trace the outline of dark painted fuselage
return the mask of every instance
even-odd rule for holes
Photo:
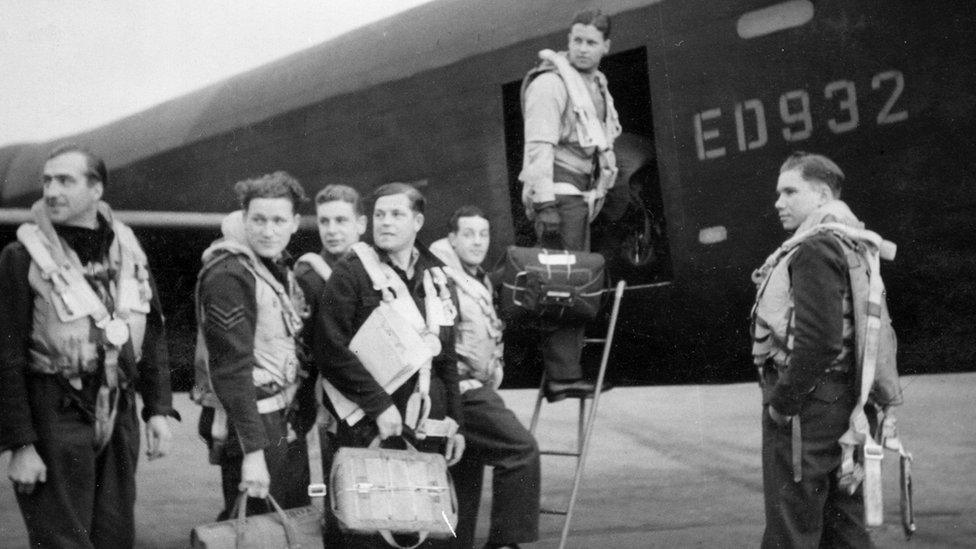
[[[666,234],[666,252],[638,267],[619,260],[620,249],[609,249],[615,275],[635,284],[671,280],[670,287],[634,291],[626,296],[611,376],[635,382],[718,381],[749,377],[748,314],[753,292],[749,274],[784,237],[773,208],[775,182],[783,157],[800,148],[834,157],[848,175],[844,198],[869,227],[900,245],[896,262],[884,266],[890,304],[900,337],[902,370],[916,372],[971,369],[976,349],[969,331],[976,302],[976,246],[972,242],[976,172],[976,16],[952,2],[837,1],[780,3],[814,12],[805,24],[750,38],[742,38],[743,16],[777,2],[618,1],[604,3],[613,17],[612,55],[603,62],[626,132],[639,137],[650,173],[639,190]],[[233,181],[282,168],[297,176],[312,193],[329,183],[346,183],[366,192],[390,180],[416,182],[430,199],[423,239],[440,238],[453,209],[472,202],[487,211],[493,224],[492,258],[499,257],[505,245],[531,242],[518,199],[522,141],[518,84],[540,49],[565,47],[565,24],[576,7],[558,2],[462,2],[440,1],[238,78],[221,88],[195,94],[70,140],[87,144],[113,162],[107,198],[117,209],[218,212],[233,209]],[[217,231],[140,230],[159,277],[174,340],[174,359],[185,368],[192,331],[192,290],[200,252]],[[48,144],[0,149],[4,207],[24,206],[38,195],[31,190]],[[474,53],[430,63],[410,58],[416,69],[398,71],[375,59],[402,39],[408,54],[427,55],[418,44]],[[356,87],[355,54],[372,71],[395,75]],[[485,37],[451,24],[477,15],[484,18]],[[538,373],[509,363],[510,381],[526,382]],[[311,232],[292,245],[297,252],[316,247]],[[347,70],[331,72],[329,59],[342,59]]]

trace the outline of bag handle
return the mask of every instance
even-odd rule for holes
[[[300,548],[298,537],[294,524],[274,498],[269,493],[265,499],[270,503],[282,524],[288,549],[296,549]],[[229,515],[232,516],[236,513],[235,530],[236,534],[235,547],[241,547],[245,537],[246,513],[246,502],[249,497],[246,490],[242,490],[235,503]]]
[[[379,533],[387,544],[388,544],[392,547],[396,547],[402,549],[414,549],[424,543],[429,535],[429,531],[421,531],[416,533],[420,535],[418,541],[413,545],[404,546],[399,544],[393,537],[393,532],[389,530],[380,530]]]
[[[403,441],[407,451],[410,451],[415,453],[419,451],[409,442],[405,436],[401,435],[394,437],[389,437],[390,439],[397,438]],[[374,449],[381,448],[384,441],[378,434],[370,443],[367,448]]]

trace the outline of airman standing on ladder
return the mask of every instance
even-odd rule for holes
[[[484,466],[493,466],[491,521],[486,549],[518,547],[518,543],[532,542],[538,539],[540,485],[540,459],[537,442],[496,392],[502,381],[503,374],[502,323],[495,310],[493,286],[482,267],[490,241],[490,224],[484,213],[475,206],[463,206],[451,217],[449,237],[432,243],[431,251],[446,264],[445,270],[458,287],[459,313],[455,345],[467,446],[463,459],[452,469],[459,502],[458,546],[464,549],[472,547],[480,502]]]
[[[540,51],[541,63],[525,77],[522,89],[525,142],[523,165],[519,178],[523,183],[522,196],[528,218],[534,221],[539,245],[577,251],[589,251],[589,225],[599,211],[607,192],[615,184],[617,169],[613,148],[613,141],[622,131],[605,76],[599,70],[599,64],[610,48],[610,18],[598,10],[585,10],[576,14],[570,26],[567,52]],[[583,381],[580,361],[584,332],[583,324],[545,326],[541,350],[547,376],[545,391],[548,399],[554,401],[582,392],[592,393],[594,383]]]

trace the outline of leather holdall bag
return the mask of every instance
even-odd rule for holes
[[[419,535],[414,548],[429,538],[445,539],[453,536],[458,521],[456,494],[448,472],[445,458],[441,454],[420,452],[407,442],[407,450],[381,448],[378,436],[367,448],[341,447],[335,456],[330,476],[330,498],[331,508],[343,531],[359,534],[380,534],[388,544],[394,547],[402,547],[392,535],[412,532]]]
[[[269,495],[266,500],[273,506],[274,512],[259,515],[245,516],[247,493],[242,491],[229,515],[236,518],[197,526],[191,531],[190,544],[193,549],[253,549],[276,548],[299,549],[319,549],[323,547],[323,518],[320,510],[311,505],[285,510]]]
[[[586,252],[510,246],[506,251],[502,292],[502,317],[506,322],[517,323],[538,319],[561,323],[576,323],[589,321],[596,317],[600,309],[605,281],[605,262],[602,254]]]

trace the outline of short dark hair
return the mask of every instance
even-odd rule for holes
[[[827,185],[835,198],[840,198],[844,179],[844,173],[836,163],[823,155],[801,151],[796,151],[785,160],[780,169],[780,173],[798,169],[801,176],[806,181],[818,181]]]
[[[382,185],[375,190],[373,194],[373,205],[381,197],[399,194],[405,194],[409,200],[411,209],[417,213],[424,213],[426,204],[426,200],[421,192],[413,186],[402,182],[393,182]]]
[[[584,9],[575,14],[570,24],[570,28],[576,24],[591,25],[601,32],[604,40],[610,39],[611,29],[611,18],[598,9]]]
[[[361,197],[358,191],[351,187],[346,185],[336,184],[330,184],[318,192],[315,198],[315,202],[316,206],[330,202],[339,201],[348,203],[352,205],[354,212],[358,217],[364,214]]]
[[[480,217],[485,219],[490,222],[490,221],[485,214],[479,207],[472,205],[464,205],[457,209],[452,215],[449,221],[448,227],[450,232],[455,233],[459,230],[459,219],[466,217]]]
[[[234,189],[239,199],[242,209],[246,210],[253,199],[258,198],[285,198],[291,201],[293,208],[296,212],[299,204],[308,200],[304,190],[300,183],[288,173],[283,171],[278,171],[253,178],[240,181],[234,185]]]
[[[86,159],[86,170],[85,174],[89,181],[89,186],[94,181],[102,183],[103,187],[107,187],[108,179],[108,174],[105,162],[102,158],[88,149],[73,143],[61,145],[53,149],[48,155],[45,161],[49,161],[59,156],[71,153],[79,153]]]

